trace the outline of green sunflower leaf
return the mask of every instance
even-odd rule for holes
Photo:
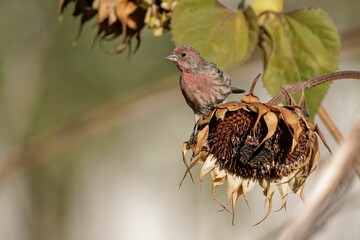
[[[261,45],[264,52],[265,66],[264,83],[270,94],[275,95],[279,93],[281,86],[307,80],[324,74],[336,71],[338,66],[340,42],[336,26],[331,19],[323,10],[312,8],[313,9],[298,10],[287,14],[275,13],[267,13],[267,17],[262,26],[264,31],[261,37]],[[327,92],[329,85],[324,85],[306,90],[306,98],[310,116],[314,117],[320,104]]]
[[[258,26],[256,22],[256,17],[253,11],[249,8],[244,12],[231,10],[222,6],[216,5],[216,1],[210,0],[197,1],[189,0],[181,0],[177,6],[172,17],[172,27],[173,39],[177,45],[185,44],[190,45],[199,51],[204,57],[207,60],[215,63],[221,67],[233,67],[242,63],[248,59],[256,46],[258,41]]]

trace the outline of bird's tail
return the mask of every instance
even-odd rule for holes
[[[231,87],[231,92],[234,94],[238,94],[246,92],[245,90],[234,87]]]

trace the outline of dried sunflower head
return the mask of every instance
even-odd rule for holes
[[[58,0],[60,18],[62,18],[62,14],[64,10],[70,2],[75,2],[75,8],[72,16],[81,16],[81,23],[77,38],[79,38],[83,25],[88,21],[94,17],[97,16],[96,24],[98,27],[96,38],[100,40],[100,44],[104,40],[111,40],[115,38],[123,37],[114,52],[116,53],[120,53],[126,49],[130,44],[132,39],[135,37],[137,41],[137,45],[135,51],[138,49],[140,42],[140,33],[145,25],[154,30],[154,35],[159,36],[170,29],[170,20],[174,9],[177,3],[177,0]]]
[[[205,115],[196,123],[195,130],[190,140],[184,143],[183,152],[183,159],[188,169],[186,173],[197,164],[203,164],[200,173],[200,182],[207,173],[211,172],[212,184],[212,196],[222,207],[227,208],[218,199],[216,195],[216,187],[227,183],[227,202],[232,201],[233,223],[235,215],[237,199],[241,196],[245,198],[257,182],[263,189],[263,193],[268,204],[268,210],[266,215],[259,223],[268,217],[272,209],[272,198],[275,191],[277,189],[282,201],[281,209],[286,206],[288,191],[288,187],[303,200],[303,190],[306,179],[315,169],[319,156],[317,133],[323,138],[316,125],[307,119],[301,106],[291,104],[284,106],[262,103],[253,93],[255,81],[249,94],[245,95],[240,102],[233,102],[221,104]],[[186,154],[191,149],[193,153],[192,157],[193,161],[189,167],[186,160]]]

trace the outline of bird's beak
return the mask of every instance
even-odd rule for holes
[[[172,62],[177,62],[177,60],[178,60],[176,55],[172,53],[170,54],[165,58],[168,60]]]

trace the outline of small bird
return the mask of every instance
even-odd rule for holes
[[[244,93],[245,91],[231,86],[231,80],[229,76],[218,68],[216,64],[206,61],[195,49],[190,46],[184,45],[179,45],[165,58],[173,62],[177,66],[181,73],[179,82],[182,93],[187,103],[194,112],[196,122],[203,114],[212,109],[218,104],[223,103],[228,96],[232,93]]]

